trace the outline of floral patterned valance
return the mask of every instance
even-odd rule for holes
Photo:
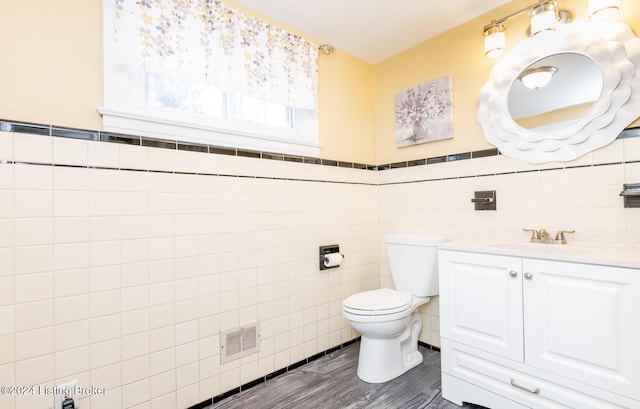
[[[317,68],[318,46],[312,42],[215,0],[116,0],[116,56],[119,63],[141,67],[148,71],[183,77],[188,79],[213,83],[223,90],[237,92],[292,106],[315,109],[317,97]]]

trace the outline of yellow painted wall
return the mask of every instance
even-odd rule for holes
[[[319,75],[319,122],[320,142],[324,145],[321,149],[321,157],[339,160],[372,164],[376,163],[374,137],[373,76],[373,65],[339,51],[334,54],[327,56],[321,54],[318,65]]]
[[[102,0],[67,0],[59,2],[47,0],[15,1],[0,0],[0,41],[2,57],[0,61],[0,119],[39,123],[93,130],[102,130],[102,120],[96,109],[103,104],[102,47]],[[325,158],[366,163],[373,163],[375,159],[373,126],[372,65],[344,53],[338,52],[330,56],[319,55],[319,101],[321,156]]]
[[[382,62],[374,66],[374,91],[376,160],[380,164],[479,150],[493,147],[483,137],[481,128],[476,118],[478,107],[478,94],[487,79],[495,61],[484,57],[482,28],[493,19],[498,19],[536,2],[529,0],[515,0],[509,3]],[[453,139],[433,142],[401,148],[395,147],[394,94],[415,86],[449,74],[452,76],[454,133]],[[640,28],[640,3],[636,0],[621,0],[621,11],[611,20],[627,22],[637,35]],[[509,20],[506,33],[508,50],[525,37],[529,22],[527,14]],[[560,0],[561,8],[571,10],[577,19],[587,17],[587,0]]]
[[[491,147],[484,139],[476,118],[478,93],[495,61],[484,58],[481,30],[492,18],[498,18],[531,4],[531,0],[515,0],[374,66],[340,51],[330,56],[319,55],[319,102],[321,157],[339,160],[381,164],[469,151]],[[0,41],[3,57],[0,64],[0,118],[88,129],[102,129],[102,121],[95,109],[102,104],[102,0],[68,0],[61,2],[34,0],[27,2],[0,0]],[[394,144],[394,97],[397,92],[448,74],[452,74],[454,113],[454,139],[397,149]],[[637,32],[640,28],[640,2],[633,0],[621,0],[622,11],[614,18],[626,22]],[[523,37],[529,22],[525,15],[508,22],[507,41],[510,48]],[[571,9],[580,19],[586,15],[587,0],[562,0],[562,7]]]
[[[6,119],[90,129],[101,129],[102,123],[96,109],[102,102],[102,0],[69,0],[61,1],[39,0],[22,1],[0,0],[0,118]]]

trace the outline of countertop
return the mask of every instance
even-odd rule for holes
[[[640,247],[635,246],[615,245],[596,243],[543,244],[539,243],[519,242],[495,239],[491,240],[467,239],[459,239],[438,244],[439,249],[491,254],[560,261],[574,262],[600,265],[640,269]]]

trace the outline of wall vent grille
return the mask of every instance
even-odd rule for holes
[[[221,363],[225,363],[256,352],[259,352],[260,348],[260,327],[258,321],[241,327],[225,330],[221,332]]]

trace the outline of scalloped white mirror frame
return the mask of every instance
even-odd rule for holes
[[[496,63],[490,74],[488,82],[482,88],[479,95],[480,104],[477,117],[482,127],[485,139],[498,148],[502,154],[532,163],[573,160],[591,151],[611,143],[626,127],[640,116],[640,41],[625,23],[594,22],[587,20],[579,20],[573,23],[562,24],[556,31],[541,39],[528,38],[519,42],[503,59]],[[511,86],[521,72],[540,59],[559,53],[579,53],[591,58],[600,69],[603,77],[603,87],[600,96],[589,111],[574,122],[559,129],[538,131],[521,127],[510,116],[507,102]]]

